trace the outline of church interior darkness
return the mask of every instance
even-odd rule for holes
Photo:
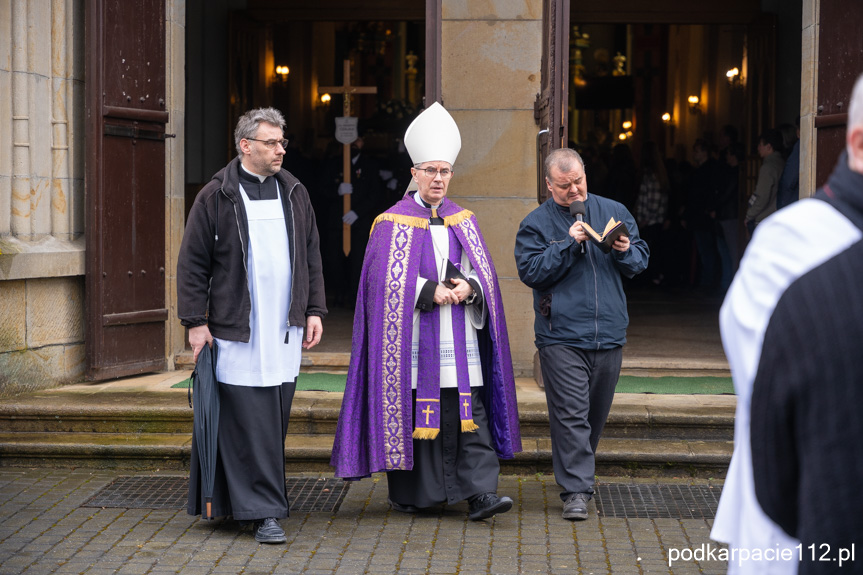
[[[367,9],[334,17],[325,0],[314,9],[300,9],[297,2],[222,0],[213,4],[192,0],[187,4],[187,108],[186,209],[190,207],[197,190],[234,155],[232,128],[240,114],[249,108],[273,105],[285,114],[290,142],[284,165],[305,183],[314,200],[324,243],[340,228],[327,206],[339,199],[326,183],[334,178],[328,159],[341,154],[341,145],[334,141],[334,117],[342,115],[342,95],[330,94],[328,102],[318,88],[344,85],[343,60],[351,61],[351,85],[377,87],[377,94],[357,94],[351,100],[351,115],[358,117],[365,155],[373,157],[382,172],[380,212],[400,197],[409,162],[399,151],[400,136],[423,106],[425,70],[425,2],[367,2]],[[577,8],[570,10],[568,140],[585,154],[591,193],[609,194],[610,174],[631,173],[632,180],[621,198],[635,215],[642,148],[647,141],[658,144],[676,194],[685,199],[685,170],[691,169],[693,143],[700,138],[707,141],[715,158],[721,157],[723,127],[733,125],[742,154],[738,198],[741,209],[753,188],[760,160],[756,152],[757,137],[762,130],[793,123],[800,106],[800,0],[783,3],[763,0],[763,17],[754,22],[680,22],[679,12],[664,21],[661,13],[642,20],[628,20],[624,12],[616,22],[579,22]],[[705,306],[714,314],[721,299],[719,257],[713,261],[716,271],[710,285],[699,285],[702,263],[691,235],[684,228],[674,250],[674,277],[648,277],[632,282],[633,302],[665,302],[682,310]],[[323,245],[329,298],[339,282],[333,268],[344,264],[332,246]],[[741,220],[738,259],[746,240]],[[680,214],[670,213],[670,226],[679,225]],[[350,302],[339,301],[349,316]],[[643,314],[633,313],[633,322],[641,321]]]

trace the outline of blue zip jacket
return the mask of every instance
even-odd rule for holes
[[[516,237],[515,256],[520,280],[533,289],[535,318],[535,343],[538,348],[554,344],[562,344],[588,350],[605,350],[624,345],[629,322],[621,276],[632,277],[648,268],[649,249],[645,241],[640,238],[634,218],[622,204],[603,197],[587,194],[584,220],[600,234],[610,218],[624,222],[630,233],[630,249],[623,253],[613,250],[606,254],[589,240],[585,242],[587,252],[582,255],[580,245],[567,233],[575,220],[567,207],[560,206],[551,197],[522,220]]]

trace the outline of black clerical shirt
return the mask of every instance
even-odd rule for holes
[[[239,175],[240,183],[250,200],[269,200],[278,199],[278,189],[276,179],[271,176],[266,177],[263,182],[256,176],[248,172],[241,166],[239,168]]]

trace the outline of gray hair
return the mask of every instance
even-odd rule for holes
[[[574,161],[578,161],[581,164],[583,171],[585,167],[583,159],[578,152],[570,148],[561,148],[553,151],[547,156],[544,164],[545,170],[545,178],[550,179],[550,171],[552,167],[556,167],[562,172],[568,172],[572,170]]]
[[[285,121],[281,112],[274,108],[270,107],[250,110],[241,116],[237,124],[234,135],[236,148],[239,155],[243,154],[240,145],[240,140],[254,138],[261,123],[267,123],[280,128],[284,131]]]
[[[851,98],[849,109],[848,124],[848,128],[859,126],[863,126],[863,74],[861,74],[856,81]]]

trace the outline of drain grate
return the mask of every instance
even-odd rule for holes
[[[351,484],[340,479],[330,478],[311,478],[289,477],[286,482],[291,511],[304,512],[337,512]]]
[[[595,498],[598,514],[605,517],[624,518],[642,518],[709,519],[714,518],[721,489],[707,486],[699,486],[668,484],[603,484],[597,486]]]
[[[175,509],[185,507],[188,494],[188,478],[173,476],[121,476],[95,494],[82,507],[165,509]]]
[[[82,507],[124,508],[133,509],[177,509],[186,507],[188,493],[188,479],[184,477],[170,476],[120,476],[84,503]],[[336,478],[316,478],[288,477],[285,481],[291,512],[326,512],[331,513],[337,511],[349,489],[349,483]]]

